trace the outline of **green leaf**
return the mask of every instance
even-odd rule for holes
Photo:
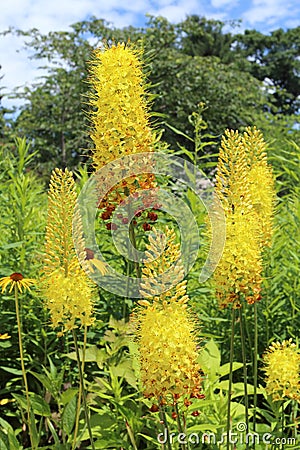
[[[225,364],[221,366],[219,372],[220,376],[224,376],[229,374],[230,370],[230,363],[225,363]],[[232,369],[232,371],[235,371],[243,367],[243,363],[233,362]]]
[[[22,372],[21,370],[8,367],[1,366],[0,368],[5,371],[10,373],[14,375],[21,376],[22,376]]]
[[[51,417],[51,413],[49,405],[42,397],[37,394],[30,393],[30,404],[34,414],[41,416],[47,417]],[[17,401],[21,407],[25,410],[27,410],[27,404],[26,399],[25,397],[18,394],[13,393],[12,395]]]
[[[52,386],[51,382],[47,376],[45,375],[36,373],[32,371],[30,371],[31,374],[40,381],[43,386],[46,390],[52,394]]]
[[[61,403],[64,405],[68,404],[72,399],[78,392],[78,389],[76,388],[70,388],[65,391],[62,392],[60,398]]]
[[[73,429],[75,421],[76,416],[77,396],[73,396],[73,397],[69,402],[64,408],[62,416],[62,420],[63,430],[67,433],[65,434],[70,435]]]

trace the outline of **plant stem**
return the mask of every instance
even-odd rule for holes
[[[179,433],[184,433],[184,430],[181,423],[179,410],[177,402],[175,402],[175,407],[176,417],[178,428]],[[182,443],[181,446],[182,450],[188,450],[188,446],[186,444]]]
[[[230,357],[229,378],[228,398],[227,411],[227,418],[226,437],[227,435],[226,449],[229,450],[230,448],[229,436],[230,434],[230,428],[231,422],[230,424],[231,402],[231,395],[233,376],[233,363],[234,341],[234,337],[235,315],[235,310],[233,307],[232,310],[231,332],[230,347]]]
[[[255,434],[256,430],[256,426],[257,394],[258,372],[258,322],[257,307],[257,303],[254,303],[254,354],[253,363],[254,379],[253,384],[254,382],[254,391],[253,406],[254,404],[253,413],[253,431]],[[254,449],[255,447],[255,442],[254,444]]]
[[[73,336],[75,349],[77,362],[78,366],[79,376],[81,386],[83,403],[85,415],[88,431],[91,445],[92,449],[95,450],[94,440],[93,439],[90,421],[87,405],[86,395],[85,391],[83,375],[84,362],[85,352],[85,348],[84,349],[82,357],[82,365],[80,362],[80,357],[78,343],[76,333],[74,329],[72,330]],[[86,343],[86,326],[85,328],[84,347],[85,347]]]
[[[133,252],[134,266],[136,273],[137,277],[140,278],[141,276],[141,272],[139,263],[137,260],[137,255],[136,250],[137,252],[135,233],[134,226],[132,222],[129,225],[129,234],[132,246],[133,246]]]
[[[242,306],[239,310],[240,324],[241,341],[242,347],[242,353],[243,371],[244,385],[245,407],[245,417],[246,429],[246,433],[249,433],[249,412],[248,399],[247,378],[247,371],[246,350],[246,344],[245,340],[244,325],[243,308]],[[249,448],[248,441],[247,439],[246,444],[246,450]]]
[[[76,449],[76,442],[79,426],[79,422],[81,406],[81,402],[83,386],[81,382],[80,382],[79,386],[78,395],[77,407],[76,414],[76,420],[75,425],[73,442],[72,446],[72,450]],[[85,355],[87,339],[87,327],[85,324],[84,333],[84,341],[82,353],[82,358],[81,367],[82,373],[84,373]]]
[[[16,284],[14,288],[15,298],[15,303],[16,315],[18,331],[18,339],[20,356],[22,373],[25,390],[26,395],[26,399],[28,427],[30,438],[31,446],[33,450],[36,448],[33,438],[31,419],[31,410],[28,384],[26,372],[24,361],[23,344],[22,339],[22,326],[20,316],[18,296],[18,289]]]
[[[170,436],[168,424],[166,415],[165,410],[163,406],[159,405],[159,408],[162,421],[166,430],[167,438],[166,447],[167,445],[167,450],[172,450],[172,446],[170,440]]]
[[[282,423],[281,438],[282,445],[281,449],[284,450],[284,431],[285,423],[284,406],[284,402],[282,402],[282,417],[281,415]]]

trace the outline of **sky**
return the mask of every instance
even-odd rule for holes
[[[104,19],[113,26],[119,28],[131,25],[137,27],[145,25],[146,21],[146,14],[165,17],[171,22],[178,23],[188,15],[192,14],[225,21],[235,19],[241,19],[240,33],[245,29],[255,29],[266,34],[278,28],[293,28],[300,25],[300,0],[157,0],[133,0],[120,2],[120,0],[1,0],[0,33],[11,27],[24,30],[36,28],[43,32],[68,30],[71,24],[87,19],[93,15],[100,19]],[[29,59],[29,52],[24,48],[22,38],[6,34],[0,36],[0,63],[2,67],[0,73],[3,77],[0,83],[2,94],[8,94],[17,86],[30,85],[36,77],[43,75],[43,71],[37,69],[41,62]],[[17,105],[16,100],[8,99],[5,95],[1,104],[6,107]]]

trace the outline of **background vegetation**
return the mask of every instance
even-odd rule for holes
[[[104,20],[95,18],[74,24],[71,32],[52,32],[44,36],[37,30],[11,30],[22,37],[37,59],[48,59],[47,75],[29,87],[14,93],[14,97],[25,101],[17,115],[0,108],[0,211],[0,277],[21,271],[26,277],[37,278],[41,269],[47,204],[46,195],[50,172],[55,167],[68,168],[76,172],[79,189],[87,178],[90,167],[89,151],[91,147],[87,115],[88,65],[92,50],[104,42],[131,40],[143,48],[152,101],[152,122],[163,134],[162,138],[170,150],[196,163],[213,180],[219,139],[226,128],[244,130],[246,126],[255,124],[263,132],[268,144],[268,155],[276,176],[277,204],[274,243],[266,258],[264,294],[259,306],[259,355],[273,340],[298,339],[300,282],[300,202],[300,134],[298,122],[300,86],[300,27],[287,30],[274,30],[269,36],[250,29],[239,35],[236,26],[191,15],[181,23],[173,24],[160,17],[149,17],[145,28],[113,29]],[[158,418],[149,411],[152,403],[140,397],[136,368],[128,352],[128,329],[125,325],[134,304],[99,290],[96,311],[97,323],[89,332],[89,338],[94,344],[87,351],[86,378],[93,411],[92,424],[99,448],[151,449],[155,448],[155,436]],[[49,320],[38,294],[33,292],[22,298],[23,332],[30,391],[35,393],[34,407],[43,446],[47,448],[65,449],[73,430],[77,372],[71,335],[59,339],[49,325]],[[191,416],[189,426],[196,431],[220,429],[225,423],[226,407],[222,394],[229,369],[223,366],[229,359],[230,312],[220,311],[209,282],[204,285],[196,284],[196,269],[189,274],[189,295],[201,325],[201,335],[206,346],[202,363],[207,369],[207,398],[199,407],[202,417]],[[0,333],[10,333],[10,340],[0,340],[0,449],[29,447],[27,432],[23,427],[22,380],[19,362],[17,328],[13,303],[10,296],[2,295],[0,301]],[[261,393],[259,403],[261,429],[273,429],[277,414]],[[242,417],[242,390],[237,383],[234,399],[236,405],[235,418]],[[82,418],[81,427],[82,448],[87,448],[88,437]],[[253,319],[250,308],[246,315],[250,341]],[[242,377],[237,364],[235,375],[236,384]],[[194,117],[198,111],[201,118],[198,127]],[[294,428],[298,419],[293,417]]]

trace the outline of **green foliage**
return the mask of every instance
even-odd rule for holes
[[[270,37],[254,32],[237,36],[228,31],[224,31],[225,23],[217,20],[209,20],[194,15],[177,24],[172,24],[162,17],[149,17],[145,28],[128,27],[123,29],[112,28],[103,20],[95,18],[73,24],[69,32],[53,32],[43,35],[38,30],[14,31],[19,35],[26,38],[26,44],[33,53],[34,59],[47,58],[49,62],[48,74],[32,86],[16,93],[16,97],[26,100],[14,125],[16,133],[33,141],[33,148],[38,151],[39,170],[47,173],[52,166],[75,168],[84,160],[91,145],[88,135],[87,107],[84,101],[88,89],[87,70],[92,50],[104,41],[129,41],[144,48],[147,73],[153,97],[154,122],[159,117],[162,122],[181,130],[191,138],[193,133],[192,125],[185,119],[197,108],[198,102],[204,102],[208,109],[203,113],[210,134],[221,135],[226,128],[240,129],[255,122],[258,126],[268,110],[275,116],[280,111],[288,115],[297,110],[294,100],[298,94],[290,91],[299,84],[297,68],[297,28],[285,34],[279,29]],[[174,148],[178,139],[182,145],[191,149],[188,139],[175,137],[167,126],[164,139]],[[261,86],[266,77],[271,79],[277,90],[274,94]],[[247,58],[252,55],[255,59],[263,45],[263,59],[259,63],[250,63]],[[280,81],[285,73],[288,81]],[[275,63],[270,69],[269,60]],[[253,64],[261,70],[253,70]],[[277,45],[277,33],[280,38]],[[232,28],[238,24],[232,23]]]
[[[73,25],[70,32],[56,32],[43,35],[37,30],[18,33],[27,38],[36,58],[47,58],[52,65],[47,76],[21,95],[27,100],[13,126],[20,134],[34,140],[29,146],[25,138],[18,138],[13,145],[8,138],[11,133],[0,110],[0,184],[0,270],[2,277],[18,271],[31,278],[38,277],[43,262],[41,257],[45,229],[46,189],[44,182],[53,166],[76,168],[79,191],[89,177],[89,167],[80,164],[89,157],[88,121],[83,103],[87,89],[87,65],[93,47],[105,40],[131,40],[144,48],[153,99],[153,122],[161,121],[160,131],[167,142],[159,144],[159,151],[169,151],[193,163],[201,173],[213,179],[219,135],[228,127],[238,129],[253,123],[262,128],[269,143],[268,154],[276,175],[277,211],[273,246],[265,256],[265,279],[263,297],[258,306],[259,341],[258,354],[262,354],[271,341],[293,337],[296,341],[300,325],[299,303],[300,151],[299,132],[294,114],[298,107],[299,70],[297,30],[275,31],[268,37],[254,31],[236,36],[224,31],[224,23],[191,16],[179,24],[171,24],[166,19],[149,17],[146,29],[127,28],[122,30],[110,28],[104,21],[94,18]],[[157,438],[162,419],[159,412],[150,412],[153,403],[142,396],[136,345],[127,319],[134,310],[134,302],[100,290],[95,306],[96,324],[88,333],[84,379],[92,431],[97,449],[153,450],[160,447]],[[74,441],[76,411],[78,407],[78,371],[73,339],[67,335],[60,338],[51,330],[38,291],[20,296],[26,369],[28,376],[35,442],[42,448],[57,450],[71,450]],[[180,405],[188,433],[211,432],[221,434],[226,427],[228,391],[230,311],[219,311],[210,281],[199,285],[199,275],[207,253],[207,214],[191,188],[182,194],[178,181],[161,178],[158,183],[184,199],[194,214],[201,236],[201,246],[198,259],[188,275],[188,291],[190,303],[198,319],[201,351],[199,362],[204,372],[203,391],[205,398],[197,399],[189,406]],[[10,296],[6,294],[0,298],[0,333],[8,332],[11,338],[0,340],[0,449],[20,449],[29,447],[28,433],[24,431],[27,407],[22,385],[14,307]],[[279,437],[285,432],[290,436],[297,435],[297,407],[289,400],[284,405],[274,404],[266,394],[260,372],[258,415],[258,433],[270,432]],[[235,338],[236,360],[233,364],[233,390],[231,402],[233,431],[245,415],[241,366],[241,343]],[[96,226],[97,238],[102,244],[104,257],[119,271],[133,273],[134,269],[116,250],[103,223]],[[80,405],[77,441],[80,448],[89,448],[89,435],[84,408]],[[247,359],[253,354],[253,308],[247,307],[245,313],[246,334],[249,345]],[[137,224],[135,235],[138,248],[144,248],[147,237],[141,225],[147,214]],[[169,430],[178,430],[173,407],[164,409]],[[253,411],[253,369],[248,365],[248,392],[250,399],[250,417]],[[157,224],[175,224],[168,215],[159,212]],[[264,78],[271,79],[275,92],[262,89]],[[84,346],[81,330],[77,330],[81,360]],[[199,181],[186,167],[186,173],[193,186]],[[201,444],[190,448],[220,448]],[[95,40],[92,46],[86,35]]]
[[[298,113],[299,105],[300,84],[299,71],[300,67],[299,54],[299,50],[300,40],[299,35],[300,27],[285,30],[281,29],[274,30],[269,35],[265,35],[255,30],[246,30],[243,35],[238,35],[235,37],[236,51],[241,53],[242,56],[247,58],[249,62],[249,71],[258,79],[262,81],[267,80],[274,91],[269,94],[281,113],[288,114]]]

